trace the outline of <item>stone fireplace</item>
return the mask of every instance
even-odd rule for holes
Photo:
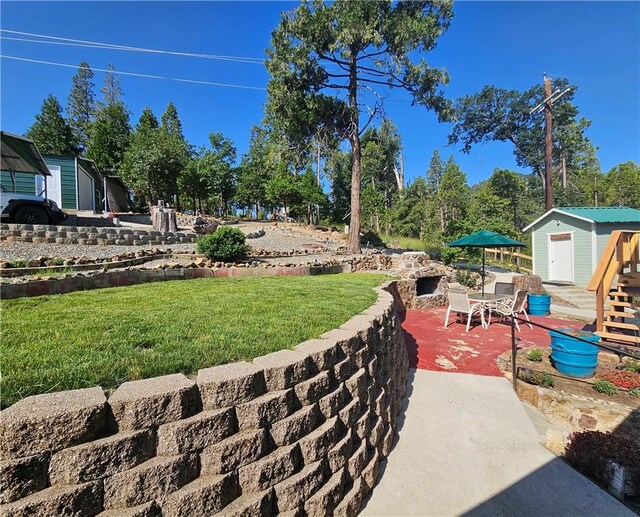
[[[403,279],[397,282],[399,295],[406,309],[418,309],[446,305],[447,301],[448,284],[451,279],[452,271],[439,262],[431,261],[426,253],[420,252],[410,252],[402,254],[398,263],[398,270]]]

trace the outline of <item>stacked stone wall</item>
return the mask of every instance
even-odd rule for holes
[[[5,516],[50,515],[89,516],[242,516],[275,515],[300,516],[355,516],[363,499],[375,486],[381,461],[389,454],[394,440],[397,417],[405,391],[408,362],[393,298],[386,289],[378,288],[378,301],[364,312],[317,339],[246,362],[234,363],[200,370],[195,381],[180,374],[124,383],[109,396],[99,387],[28,397],[0,413],[0,514]]]
[[[250,278],[284,276],[300,276],[343,273],[350,272],[350,264],[333,264],[329,265],[285,267],[278,266],[266,268],[232,267],[210,268],[175,268],[129,269],[118,271],[75,273],[67,277],[41,279],[35,279],[20,283],[3,283],[0,287],[0,299],[8,299],[66,293],[82,290],[127,286],[159,281],[178,280],[189,280],[201,278]]]
[[[195,242],[198,237],[194,234],[152,231],[143,230],[125,227],[63,226],[16,224],[7,223],[0,225],[0,241],[11,242],[23,242],[80,245],[162,245]]]

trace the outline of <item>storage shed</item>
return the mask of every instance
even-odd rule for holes
[[[640,230],[640,210],[626,207],[559,207],[550,210],[522,230],[532,232],[533,273],[541,277],[543,281],[570,283],[586,287],[590,280],[611,234],[615,230],[625,230],[636,231]]]
[[[76,210],[101,211],[103,207],[104,191],[104,180],[97,167],[93,161],[82,157],[46,155],[42,156],[50,174],[47,178],[47,198],[52,199],[64,210]],[[43,190],[43,177],[30,174],[17,174],[15,188],[18,193],[39,195]],[[13,184],[10,173],[3,171],[0,178],[2,185],[9,190],[13,190]]]

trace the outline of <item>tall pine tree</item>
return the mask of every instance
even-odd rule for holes
[[[92,79],[94,75],[89,65],[86,61],[82,61],[79,66],[78,70],[72,81],[72,88],[68,97],[66,110],[69,117],[69,124],[72,129],[74,137],[81,153],[86,151],[89,143],[91,127],[95,113],[95,95],[93,90],[94,86]]]
[[[101,89],[103,96],[103,102],[99,103],[99,107],[92,127],[87,156],[95,161],[101,172],[110,175],[118,175],[122,161],[130,140],[129,112],[122,100],[122,89],[118,78],[114,72],[113,66],[109,64],[109,72],[106,73],[104,85]]]
[[[32,139],[42,154],[65,155],[76,155],[78,150],[71,127],[62,115],[63,111],[59,101],[55,96],[50,94],[43,103],[40,113],[36,115],[36,119],[34,123],[25,134],[28,138]]]

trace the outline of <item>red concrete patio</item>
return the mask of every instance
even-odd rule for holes
[[[483,328],[479,323],[473,323],[468,333],[465,330],[466,323],[456,322],[455,315],[450,316],[448,328],[443,327],[447,307],[439,307],[432,309],[407,311],[402,324],[411,367],[425,370],[457,372],[491,376],[502,376],[496,362],[500,354],[511,348],[511,330],[508,322],[501,323],[495,316],[488,328]],[[515,333],[521,340],[517,345],[523,348],[530,347],[549,347],[550,338],[546,330],[535,327],[531,329],[526,324],[520,324],[520,331]],[[554,328],[565,327],[591,330],[590,325],[579,321],[549,317],[531,316],[532,321]]]

